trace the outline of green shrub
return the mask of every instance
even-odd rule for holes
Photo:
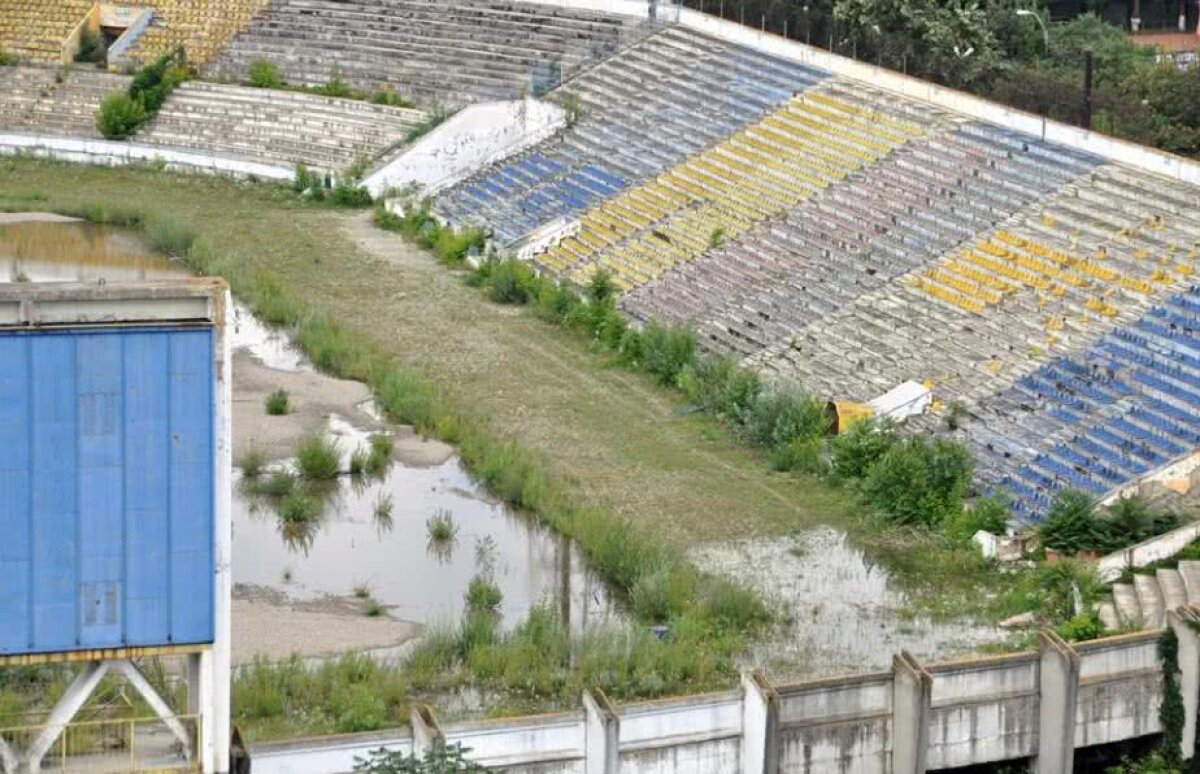
[[[713,414],[734,422],[740,422],[746,415],[762,389],[762,383],[756,372],[739,367],[735,361],[728,357],[719,355],[706,355],[696,357],[691,364],[683,369],[677,380],[677,384],[689,400],[702,405]]]
[[[475,576],[470,580],[465,596],[466,608],[472,611],[495,612],[499,610],[503,597],[502,593],[498,586],[489,579],[479,576]]]
[[[373,200],[368,190],[362,186],[349,179],[339,177],[330,194],[330,199],[333,204],[345,207],[361,208],[371,206]]]
[[[384,611],[383,605],[374,599],[368,599],[364,607],[364,614],[368,617],[378,617],[382,615]]]
[[[141,102],[124,93],[117,92],[105,97],[96,116],[96,127],[105,138],[112,140],[128,139],[147,119],[147,114]]]
[[[1068,489],[1060,492],[1054,498],[1038,531],[1043,547],[1072,555],[1082,550],[1101,550],[1109,544],[1108,528],[1097,516],[1092,496],[1078,490]]]
[[[1086,641],[1096,639],[1103,634],[1103,627],[1095,610],[1088,609],[1077,614],[1060,625],[1057,630],[1058,634],[1066,641]]]
[[[286,523],[303,524],[316,520],[321,515],[321,505],[316,499],[299,489],[294,489],[280,500],[278,511],[280,519]]]
[[[392,436],[386,433],[375,433],[370,436],[370,451],[366,461],[365,471],[371,475],[378,476],[385,473],[391,461],[394,447],[394,440]]]
[[[602,306],[616,301],[617,288],[610,272],[603,269],[599,269],[593,272],[586,287],[586,297],[591,303]]]
[[[308,190],[312,185],[312,175],[306,166],[302,164],[298,164],[295,169],[292,188],[295,193],[301,194]]]
[[[244,477],[250,479],[257,478],[261,473],[266,463],[266,459],[264,453],[256,447],[252,446],[244,452],[239,459],[238,466],[241,470]]]
[[[17,66],[20,62],[20,58],[14,53],[6,51],[3,47],[0,47],[0,66]]]
[[[354,757],[354,772],[361,772],[365,774],[451,774],[459,772],[483,772],[483,768],[469,761],[467,755],[471,750],[458,743],[447,745],[440,739],[422,753],[410,753],[384,748],[371,751],[364,757]]]
[[[312,480],[326,480],[334,478],[338,475],[340,462],[340,449],[336,440],[327,438],[320,435],[314,435],[303,440],[297,448],[296,454],[297,464],[301,477]]]
[[[511,304],[524,304],[530,301],[537,276],[528,265],[516,259],[507,259],[498,263],[491,269],[488,296],[494,303]]]
[[[458,531],[458,527],[449,511],[439,508],[427,521],[427,532],[430,541],[434,543],[447,543],[454,540]]]
[[[654,623],[665,623],[686,607],[694,592],[690,578],[679,572],[674,571],[674,567],[666,566],[652,572],[643,572],[633,585],[630,595],[631,607],[639,620]]]
[[[99,32],[86,26],[81,33],[78,48],[74,57],[74,62],[85,63],[102,63],[106,60],[107,50],[103,38]]]
[[[394,506],[394,496],[390,493],[380,493],[377,498],[374,508],[374,518],[379,522],[391,522]]]
[[[893,447],[898,440],[893,424],[869,419],[854,424],[846,431],[832,438],[830,442],[831,480],[837,483],[862,479],[866,476],[871,467]]]
[[[791,385],[780,384],[767,389],[759,390],[751,401],[743,418],[745,434],[751,443],[769,450],[785,449],[797,441],[803,442],[823,436],[826,423],[823,404],[812,396]]]
[[[291,412],[290,396],[286,390],[279,388],[270,393],[264,400],[264,404],[265,410],[268,415],[276,416],[285,415]]]
[[[983,530],[996,535],[1003,535],[1011,518],[1011,512],[1007,501],[1001,494],[979,499],[972,507],[962,509],[959,514],[950,516],[944,527],[944,533],[953,540],[963,542],[971,540],[978,531]]]
[[[292,493],[296,488],[296,477],[290,473],[279,471],[255,483],[254,491],[258,494],[275,498],[282,498]]]
[[[259,59],[252,63],[248,70],[249,85],[257,88],[280,89],[284,87],[285,83],[279,68],[273,63],[264,59]]]
[[[353,451],[349,458],[348,467],[350,475],[355,476],[362,476],[366,471],[369,458],[369,452],[360,448]]]
[[[685,368],[691,365],[694,359],[696,343],[694,332],[683,328],[667,328],[655,322],[650,322],[637,338],[637,345],[622,353],[623,357],[655,377],[661,385],[674,385]]]
[[[186,79],[187,75],[183,65],[183,54],[181,49],[163,55],[139,71],[134,76],[128,91],[130,97],[140,102],[147,115],[147,120],[157,112],[171,92]]]
[[[929,440],[923,437],[912,437],[893,445],[868,471],[861,483],[863,493],[876,510],[890,520],[900,524],[934,526],[957,517],[962,507],[962,500],[973,471],[973,463],[965,446],[941,439]]]
[[[396,93],[393,89],[389,88],[375,92],[370,99],[373,104],[397,107],[413,107],[413,102],[409,99]]]

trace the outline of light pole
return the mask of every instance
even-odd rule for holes
[[[1034,18],[1037,22],[1042,31],[1044,44],[1044,49],[1047,54],[1049,53],[1049,42],[1048,29],[1040,14],[1032,10],[1026,9],[1017,9],[1015,13],[1017,16]]]

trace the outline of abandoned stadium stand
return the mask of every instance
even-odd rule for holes
[[[470,0],[453,4],[423,0],[273,0],[213,63],[208,72],[221,79],[244,80],[249,66],[263,58],[276,64],[290,83],[320,85],[336,77],[367,91],[391,88],[422,103],[449,107],[487,99],[510,99],[555,85],[584,65],[610,55],[627,41],[647,32],[645,22],[630,16],[504,0]]]
[[[137,137],[139,142],[186,148],[196,148],[291,166],[297,164],[338,173],[361,160],[373,160],[378,154],[403,143],[408,132],[426,116],[420,111],[302,93],[190,81],[177,88],[154,119]]]
[[[491,228],[499,242],[509,243],[551,220],[578,215],[597,202],[645,179],[719,140],[826,77],[820,70],[765,57],[676,28],[671,28],[625,50],[570,82],[565,90],[579,96],[583,117],[571,128],[527,152],[491,166],[439,196],[436,207],[452,221]]]
[[[25,60],[59,62],[63,60],[64,44],[70,34],[82,21],[93,4],[92,0],[65,0],[49,3],[44,0],[5,0],[0,15],[0,48]]]
[[[129,77],[82,68],[75,69],[67,73],[60,73],[55,67],[0,67],[0,131],[27,132],[49,135],[79,137],[100,137],[95,125],[95,114],[105,96],[112,92],[124,90],[130,81]]]

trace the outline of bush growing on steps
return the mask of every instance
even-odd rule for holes
[[[141,102],[122,92],[115,92],[104,99],[96,117],[96,127],[105,138],[113,140],[121,140],[132,136],[147,119],[145,110]]]
[[[107,49],[99,32],[85,27],[81,34],[77,51],[74,57],[74,62],[85,63],[103,63],[106,59]]]
[[[115,93],[106,97],[96,115],[96,127],[105,138],[117,140],[126,139],[153,118],[171,92],[186,79],[183,50],[179,49],[162,56],[153,63],[145,67],[134,76],[126,93]]]
[[[252,63],[248,70],[249,84],[254,87],[261,88],[279,89],[284,87],[285,83],[279,68],[273,63],[263,58]]]
[[[1,47],[0,48],[0,66],[15,66],[19,64],[20,60],[16,54],[8,51]]]

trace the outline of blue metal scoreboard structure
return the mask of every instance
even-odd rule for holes
[[[161,697],[146,697],[200,769],[214,773],[228,770],[229,596],[229,343],[226,337],[228,290],[220,280],[197,279],[112,285],[60,283],[0,285],[0,665],[78,661],[83,668],[37,738],[22,751],[0,739],[0,771],[16,767],[34,770],[104,674],[122,672],[138,690],[150,687],[131,659],[142,655],[187,655],[192,714],[199,716],[199,733],[186,732]]]

